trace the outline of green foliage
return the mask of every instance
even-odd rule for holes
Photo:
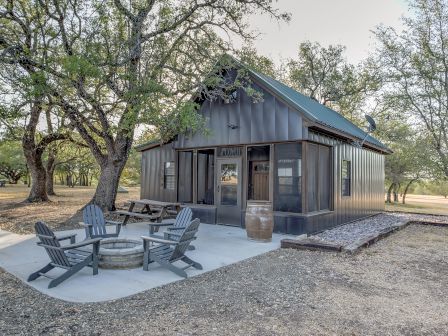
[[[131,150],[130,154],[125,167],[122,173],[120,180],[120,185],[127,186],[135,186],[140,184],[141,172],[141,153],[134,150]]]
[[[373,93],[379,89],[379,80],[371,67],[371,63],[367,62],[356,66],[351,64],[346,61],[344,54],[346,47],[339,45],[331,45],[327,47],[323,47],[318,43],[313,43],[308,41],[300,44],[297,58],[289,60],[286,67],[287,79],[293,88],[317,101],[334,109],[354,122],[359,124],[363,119],[359,112],[369,93]]]
[[[412,187],[410,192],[414,194],[421,195],[425,195],[442,196],[447,199],[448,195],[448,181],[444,179],[439,179],[437,180],[422,180],[417,183]]]
[[[247,65],[256,71],[263,73],[274,78],[278,78],[279,76],[278,71],[276,70],[274,62],[269,58],[258,54],[256,49],[253,45],[249,44],[244,46],[239,50],[236,53],[237,58],[243,63]]]
[[[57,178],[57,183],[74,187],[75,185],[86,186],[93,184],[94,186],[96,184],[99,174],[99,167],[88,148],[78,146],[68,141],[59,144],[57,151],[57,158],[55,164],[55,175]]]
[[[448,53],[446,46],[448,42],[448,5],[446,1],[440,0],[409,0],[411,10],[410,14],[403,20],[404,28],[401,32],[397,32],[393,28],[381,26],[375,32],[379,45],[376,57],[381,76],[384,80],[382,103],[393,114],[397,114],[402,122],[406,123],[416,132],[427,136],[427,150],[431,151],[433,174],[448,177],[448,135],[446,131],[448,123],[448,69],[447,65]]]
[[[0,174],[9,180],[9,183],[17,183],[20,178],[24,176],[27,172],[26,163],[21,146],[21,143],[16,141],[0,141]]]
[[[69,55],[61,58],[61,64],[63,68],[69,76],[69,77],[74,79],[78,77],[91,77],[96,78],[100,76],[101,72],[99,68],[93,64],[92,64],[90,60],[82,56],[78,55]],[[90,48],[94,47],[91,44]]]

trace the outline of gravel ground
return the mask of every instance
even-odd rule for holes
[[[395,225],[403,224],[409,221],[447,223],[448,225],[448,216],[437,216],[413,214],[397,213],[385,213],[373,216],[360,220],[333,228],[312,236],[309,238],[321,241],[334,243],[345,246],[359,239],[379,233],[382,230]]]
[[[140,293],[131,297],[109,302],[90,304],[76,304],[60,301],[41,294],[0,269],[0,335],[32,334],[41,335],[304,335],[448,335],[448,287],[445,282],[448,277],[448,228],[442,227],[411,225],[353,256],[337,253],[290,250],[278,250],[189,279]]]

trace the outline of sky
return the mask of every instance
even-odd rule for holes
[[[307,40],[316,41],[325,46],[332,44],[341,44],[347,46],[346,55],[349,62],[356,63],[365,58],[372,47],[374,38],[371,32],[380,23],[400,29],[401,25],[401,17],[407,12],[407,5],[405,0],[279,0],[276,4],[279,9],[291,13],[292,17],[290,23],[279,23],[264,15],[253,15],[249,20],[251,27],[262,34],[254,44],[260,54],[271,57],[278,63],[281,59],[292,58],[296,56],[299,43]]]

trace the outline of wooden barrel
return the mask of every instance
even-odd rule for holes
[[[272,206],[271,202],[265,201],[248,201],[247,204],[245,219],[245,223],[248,239],[253,240],[266,242],[270,242],[272,239],[272,235],[274,226]]]

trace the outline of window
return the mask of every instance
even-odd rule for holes
[[[351,161],[346,160],[342,160],[341,169],[341,186],[342,196],[351,196]]]
[[[165,162],[164,169],[164,189],[174,190],[175,188],[175,175],[174,162],[172,161],[168,162]]]
[[[275,170],[274,193],[274,210],[276,211],[293,212],[298,213],[302,212],[302,204],[301,200],[302,190],[302,176],[301,172],[302,168],[302,147],[301,143],[294,143],[290,144],[279,144],[275,145]]]

